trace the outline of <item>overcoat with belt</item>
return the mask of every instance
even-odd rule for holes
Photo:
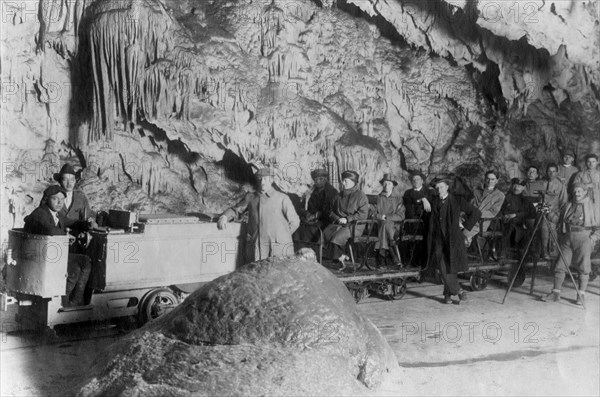
[[[455,273],[469,270],[468,269],[466,248],[464,242],[464,237],[460,227],[461,216],[461,212],[465,213],[463,225],[465,229],[471,230],[481,217],[481,213],[476,207],[469,203],[461,197],[448,194],[445,209],[445,213],[440,213],[440,197],[436,195],[431,204],[432,209],[430,218],[427,245],[428,243],[428,264],[436,260],[435,255],[435,244],[442,244],[442,253],[444,254],[448,273]],[[441,232],[443,227],[444,233]]]
[[[246,243],[246,258],[247,262],[264,259],[273,256],[286,256],[295,254],[292,239],[292,233],[299,227],[300,220],[289,197],[271,188],[264,192],[258,192],[248,193],[243,200],[222,214],[230,220],[248,210],[248,217]]]

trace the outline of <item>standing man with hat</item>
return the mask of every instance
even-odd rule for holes
[[[276,191],[273,186],[274,179],[272,174],[266,167],[256,173],[258,184],[258,191],[249,193],[238,203],[224,212],[220,217],[217,225],[220,230],[226,228],[227,222],[242,215],[247,210],[248,218],[246,240],[246,262],[252,262],[274,256],[290,256],[294,254],[294,248],[292,240],[292,234],[299,226],[300,220],[289,197],[285,194]]]
[[[416,172],[411,175],[410,179],[412,188],[405,191],[403,198],[403,203],[405,207],[405,211],[406,219],[412,219],[422,221],[415,224],[408,224],[404,228],[405,234],[422,235],[422,241],[417,241],[412,248],[413,251],[411,256],[415,259],[415,264],[420,267],[424,267],[427,262],[427,239],[429,223],[429,218],[431,211],[431,201],[433,198],[433,190],[423,185],[426,179],[424,174],[420,172]],[[406,251],[411,250],[407,246]],[[410,253],[406,252],[407,256]]]
[[[598,206],[600,206],[600,171],[598,168],[598,156],[595,154],[589,154],[585,157],[587,169],[578,173],[574,178],[574,182],[578,182],[583,184],[587,190],[587,195],[590,200]]]
[[[509,247],[513,244],[517,247],[517,255],[520,259],[520,251],[523,247],[524,237],[526,236],[527,220],[535,218],[535,209],[532,204],[523,194],[525,189],[526,181],[518,178],[512,178],[510,190],[506,195],[500,211],[500,216],[504,223],[504,232],[503,245],[505,249]]]
[[[405,220],[405,209],[401,195],[394,192],[394,188],[399,183],[393,179],[389,173],[385,173],[379,182],[383,187],[382,192],[378,195],[376,205],[373,212],[374,216],[379,222],[378,237],[378,241],[375,247],[378,250],[377,263],[382,265],[389,251],[393,259],[394,265],[401,266],[401,260],[394,236],[400,227],[393,222]]]
[[[44,191],[42,200],[39,207],[34,210],[30,215],[25,218],[24,232],[28,233],[51,236],[58,235],[66,235],[67,233],[65,218],[61,213],[66,195],[65,191],[62,187],[54,185],[49,187]],[[88,256],[79,254],[69,253],[68,256],[66,292],[66,296],[68,301],[64,306],[80,306],[85,304],[84,299],[85,288],[91,271],[91,261]]]
[[[300,214],[301,224],[294,234],[294,240],[305,242],[314,242],[318,240],[319,234],[319,228],[323,229],[330,224],[329,215],[333,204],[339,192],[329,183],[329,173],[324,169],[316,169],[311,172],[311,176],[314,182],[313,187],[309,190],[305,196],[304,208]]]
[[[600,240],[600,211],[597,203],[593,203],[587,195],[587,188],[582,182],[573,182],[573,200],[563,205],[559,213],[555,210],[548,216],[558,221],[558,243],[563,256],[559,258],[555,270],[554,285],[552,291],[541,300],[556,302],[560,299],[561,288],[569,265],[575,267],[579,273],[579,292],[576,303],[580,305],[584,305],[584,298],[591,270],[591,254],[596,241]]]
[[[565,149],[563,152],[562,161],[563,163],[558,166],[558,177],[563,183],[566,189],[568,194],[570,194],[574,176],[579,172],[579,169],[574,165],[575,155],[574,151],[571,149]]]
[[[466,249],[462,232],[461,226],[469,231],[475,225],[481,216],[481,212],[474,206],[461,197],[449,193],[450,180],[442,179],[435,184],[438,195],[432,200],[428,240],[428,246],[429,260],[433,260],[439,269],[444,286],[444,303],[449,304],[453,302],[450,296],[458,294],[459,302],[467,299],[465,291],[460,288],[457,273],[468,270]],[[464,213],[464,221],[461,225],[461,212]]]
[[[77,179],[74,168],[69,164],[65,164],[58,173],[54,173],[54,179],[59,183],[66,193],[66,197],[64,201],[64,205],[61,210],[61,214],[65,219],[65,227],[71,228],[81,232],[86,231],[90,227],[96,227],[95,214],[91,209],[86,195],[80,190],[75,190]]]
[[[350,259],[345,254],[345,246],[351,235],[350,223],[357,220],[365,220],[368,218],[369,206],[368,199],[364,192],[359,188],[359,174],[352,170],[347,170],[342,173],[342,184],[344,189],[340,192],[335,201],[330,216],[331,223],[324,231],[324,236],[327,246],[330,258],[340,263],[343,270],[345,266],[344,260]],[[363,233],[364,229],[364,225],[356,228],[355,232],[359,235]]]

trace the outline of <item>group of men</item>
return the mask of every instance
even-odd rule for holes
[[[303,207],[297,212],[288,196],[275,190],[273,186],[273,175],[266,168],[255,174],[260,182],[259,191],[247,194],[241,202],[224,212],[219,219],[218,225],[221,229],[236,216],[248,210],[247,261],[293,254],[301,242],[324,243],[324,255],[344,268],[347,259],[346,245],[351,236],[353,226],[355,235],[360,236],[365,225],[353,225],[353,221],[371,219],[378,220],[377,262],[381,263],[389,258],[395,265],[401,265],[400,251],[397,246],[398,234],[404,232],[424,235],[424,243],[412,248],[416,264],[437,268],[444,284],[444,303],[453,303],[452,297],[457,295],[459,302],[466,299],[466,292],[459,286],[457,274],[467,270],[467,249],[478,235],[492,227],[499,227],[502,231],[504,246],[517,247],[517,257],[523,254],[524,243],[533,231],[539,206],[548,209],[547,222],[541,222],[534,254],[543,260],[557,259],[555,285],[548,299],[557,300],[567,267],[572,264],[580,274],[580,290],[584,293],[591,268],[591,253],[596,240],[600,240],[600,173],[597,155],[591,154],[586,157],[586,170],[580,172],[573,164],[574,154],[570,151],[565,151],[562,165],[550,164],[546,167],[546,179],[539,179],[539,168],[532,165],[526,169],[527,179],[513,178],[507,195],[497,188],[499,174],[494,171],[486,171],[484,186],[475,190],[473,199],[468,202],[462,197],[451,193],[452,181],[445,179],[434,180],[431,188],[424,186],[425,176],[419,173],[411,175],[412,188],[400,195],[395,188],[398,184],[390,174],[385,174],[380,181],[382,188],[375,204],[369,204],[368,198],[360,188],[360,176],[356,171],[346,170],[341,175],[342,190],[338,192],[329,182],[329,173],[323,169],[312,170],[311,174],[314,184],[304,197]],[[400,222],[406,218],[418,221],[399,231]],[[559,248],[552,245],[551,233],[557,233]],[[564,254],[557,258],[558,248]]]
[[[452,296],[458,296],[459,302],[466,300],[466,292],[460,288],[456,274],[467,271],[467,249],[478,235],[497,222],[501,224],[505,244],[522,249],[526,237],[531,234],[537,215],[536,205],[548,208],[548,222],[540,222],[539,257],[548,260],[552,254],[550,234],[557,232],[561,255],[558,259],[553,290],[544,300],[558,301],[568,265],[572,265],[580,272],[579,289],[584,294],[591,269],[591,255],[595,242],[600,240],[600,173],[597,154],[586,156],[586,170],[579,172],[573,164],[575,154],[565,151],[562,165],[549,164],[546,168],[547,179],[539,179],[539,170],[535,165],[527,168],[527,179],[513,178],[507,195],[496,188],[500,174],[490,170],[485,173],[484,186],[476,190],[470,203],[449,191],[453,183],[447,179],[434,180],[431,188],[425,186],[425,175],[415,172],[411,177],[412,187],[400,195],[395,187],[399,184],[390,174],[384,174],[380,181],[382,188],[375,204],[370,204],[366,195],[360,188],[360,176],[356,171],[346,170],[341,175],[341,193],[329,184],[329,173],[323,169],[312,170],[311,174],[314,184],[305,196],[303,208],[297,211],[289,197],[273,188],[274,177],[270,169],[261,169],[256,174],[259,189],[248,194],[237,204],[223,212],[216,223],[219,229],[226,228],[228,222],[248,212],[245,261],[249,262],[275,256],[292,256],[301,242],[316,243],[323,239],[326,256],[344,268],[347,260],[346,247],[354,226],[355,235],[361,236],[365,225],[354,225],[353,221],[376,219],[378,224],[377,259],[379,264],[390,258],[394,265],[401,265],[400,251],[397,245],[399,233],[421,234],[425,242],[414,247],[412,252],[417,265],[438,269],[444,285],[444,303],[453,303]],[[40,206],[25,219],[25,231],[33,234],[80,236],[96,224],[94,215],[83,192],[75,190],[76,174],[72,166],[67,164],[53,177],[60,183],[46,189]],[[91,270],[90,258],[73,250],[68,259],[67,304],[84,305],[84,291]],[[400,230],[401,220],[415,220]],[[578,303],[583,303],[582,293],[578,298]]]

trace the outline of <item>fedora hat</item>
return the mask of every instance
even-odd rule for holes
[[[54,180],[60,182],[62,175],[67,174],[71,174],[75,176],[77,178],[78,175],[70,164],[64,164],[62,168],[61,168],[59,172],[54,174],[53,177]]]
[[[384,183],[384,182],[388,181],[392,182],[394,186],[398,186],[398,182],[393,179],[390,173],[384,173],[383,178],[378,182],[383,185]]]

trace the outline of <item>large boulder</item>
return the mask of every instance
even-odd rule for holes
[[[114,344],[98,359],[90,376],[77,391],[82,396],[111,395],[172,395],[342,395],[371,393],[388,380],[399,375],[399,368],[392,350],[374,325],[357,311],[355,303],[344,285],[326,269],[310,259],[295,258],[272,258],[251,264],[205,285],[187,298],[179,307]]]

